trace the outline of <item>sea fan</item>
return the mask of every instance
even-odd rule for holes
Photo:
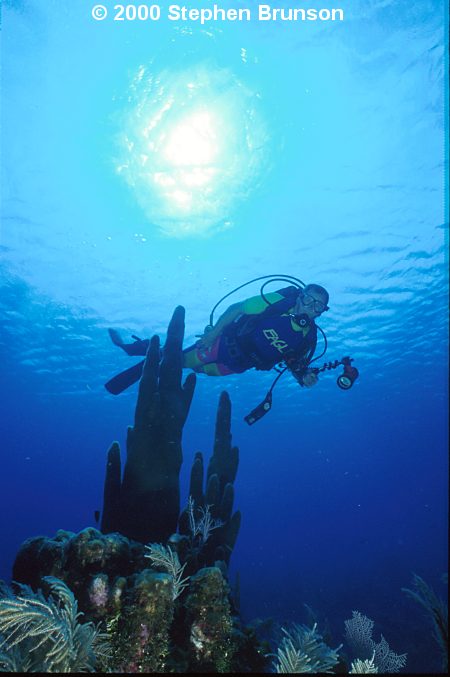
[[[17,673],[24,673],[32,671],[32,662],[28,653],[20,650],[20,647],[16,646],[11,649],[4,651],[0,651],[0,672]],[[0,634],[0,646],[4,646],[4,639]]]
[[[413,582],[414,590],[406,588],[402,588],[403,593],[404,592],[423,607],[429,615],[433,626],[433,635],[441,650],[443,663],[443,670],[446,671],[448,666],[448,608],[444,601],[436,595],[433,589],[417,574],[413,574]]]
[[[320,672],[325,673],[332,672],[332,669],[338,661],[338,652],[342,645],[333,650],[324,642],[322,636],[317,631],[317,624],[314,624],[312,629],[302,625],[294,625],[291,631],[283,630],[286,636],[283,640],[281,646],[278,648],[277,655],[278,662],[273,665],[277,673],[316,673]]]
[[[290,639],[284,639],[282,645],[278,648],[277,655],[278,661],[274,666],[277,673],[287,674],[305,673],[312,672],[310,664],[311,659],[308,656],[297,649],[295,647]]]
[[[78,610],[77,602],[72,592],[62,581],[53,577],[42,578],[50,587],[50,596],[46,600],[41,590],[36,593],[28,586],[18,584],[20,594],[14,595],[11,590],[0,601],[0,631],[3,636],[0,646],[0,664],[3,670],[13,669],[22,671],[25,664],[30,672],[71,672],[94,671],[97,658],[108,656],[108,646],[105,637],[93,623],[80,624],[78,619],[83,615]]]
[[[380,673],[395,673],[405,666],[407,654],[397,654],[391,650],[387,641],[382,634],[380,643],[375,643],[372,637],[374,622],[363,614],[357,611],[353,611],[351,619],[345,621],[345,636],[347,641],[352,648],[355,654],[363,658],[367,658],[372,654],[372,660]]]
[[[146,546],[150,553],[144,555],[151,560],[152,564],[163,569],[172,575],[173,588],[172,599],[175,600],[187,586],[189,577],[182,578],[183,572],[186,565],[181,566],[177,553],[173,551],[168,547],[161,544],[154,543]]]
[[[205,544],[211,535],[212,531],[222,526],[223,526],[223,520],[212,518],[209,504],[205,507],[199,506],[198,511],[200,516],[196,519],[195,512],[195,504],[192,496],[189,496],[187,509],[189,521],[189,527],[192,539],[194,539],[199,535],[200,547],[201,547]]]
[[[378,669],[374,663],[374,654],[371,659],[361,660],[357,659],[351,663],[351,668],[348,674],[378,674]]]

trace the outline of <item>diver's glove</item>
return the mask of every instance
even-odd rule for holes
[[[134,335],[131,336],[136,340],[130,344],[125,344],[122,339],[118,331],[110,328],[109,327],[108,332],[112,341],[115,345],[119,347],[130,356],[146,356],[149,343],[149,339],[143,340]]]
[[[286,360],[286,365],[289,370],[299,384],[301,386],[312,387],[317,383],[318,379],[316,371],[314,368],[309,368],[305,365],[304,361],[300,360],[291,359],[290,361]]]
[[[318,381],[317,373],[312,369],[307,369],[304,373],[301,378],[301,381],[299,381],[302,386],[311,387],[315,385]]]

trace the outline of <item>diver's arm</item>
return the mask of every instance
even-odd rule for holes
[[[216,324],[201,337],[197,343],[198,347],[207,348],[211,347],[217,338],[226,326],[234,321],[239,315],[243,314],[243,303],[237,303],[230,306],[220,317]]]
[[[302,386],[311,387],[317,384],[318,380],[317,372],[314,368],[310,368],[308,365],[313,356],[315,348],[316,342],[314,341],[310,349],[303,353],[291,357],[285,361],[286,366],[298,383]]]

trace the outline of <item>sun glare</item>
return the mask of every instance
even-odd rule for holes
[[[172,165],[177,166],[182,166],[195,167],[211,164],[217,155],[217,151],[216,132],[210,115],[207,111],[202,113],[195,113],[179,123],[169,135],[168,142],[164,152],[165,156]]]
[[[168,205],[175,202],[185,214],[191,209],[195,199],[201,197],[198,193],[210,187],[217,172],[214,162],[220,159],[220,151],[217,141],[217,135],[211,114],[207,112],[194,112],[174,125],[173,129],[164,133],[161,141],[159,155],[159,164],[168,166],[165,172],[160,171],[153,173],[153,181],[161,187],[161,196],[166,198]]]
[[[266,160],[267,134],[257,107],[257,95],[248,89],[228,70],[211,69],[204,64],[183,73],[164,72],[156,75],[142,66],[131,87],[130,108],[125,111],[123,130],[121,137],[122,156],[117,168],[135,192],[136,198],[148,216],[165,234],[173,236],[200,235],[215,229],[229,219],[231,210],[257,183]]]

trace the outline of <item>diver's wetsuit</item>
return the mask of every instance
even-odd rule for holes
[[[242,303],[243,313],[224,328],[210,349],[205,350],[195,344],[183,351],[184,357],[183,366],[210,375],[223,375],[243,372],[251,368],[268,370],[287,358],[301,358],[314,352],[317,340],[317,328],[312,320],[305,321],[303,328],[290,316],[296,303],[299,291],[296,287],[288,287],[266,295],[268,303],[260,296],[249,299]]]
[[[200,348],[197,343],[183,350],[183,367],[202,373],[217,376],[243,372],[252,368],[268,370],[282,361],[308,361],[314,352],[317,340],[317,328],[314,322],[303,315],[300,324],[291,315],[296,304],[299,292],[298,288],[292,286],[264,295],[268,302],[261,296],[253,297],[242,302],[243,313],[225,327],[209,350]],[[143,362],[115,377],[106,384],[106,388],[115,394],[119,393],[141,377]],[[149,340],[138,340],[132,344],[124,344],[112,340],[130,355],[146,355]]]

